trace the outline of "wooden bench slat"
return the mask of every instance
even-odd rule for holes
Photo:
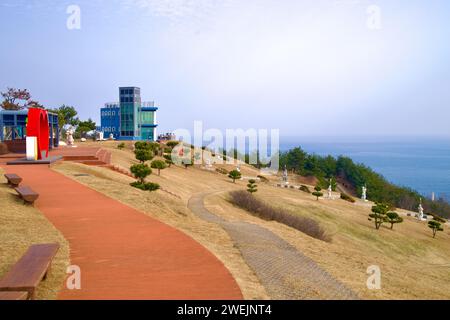
[[[4,175],[10,185],[11,184],[13,186],[17,186],[22,182],[22,178],[16,174],[4,174]]]
[[[35,288],[36,288],[49,270],[51,263],[59,248],[59,244],[40,244],[31,246],[13,267],[0,281],[0,291],[27,291],[32,298]]]
[[[15,189],[16,191],[19,195],[25,201],[30,203],[34,203],[37,199],[39,196],[39,194],[34,191],[29,187],[25,186],[21,186],[23,187],[16,187]]]
[[[28,292],[24,291],[20,292],[0,292],[0,301],[6,301],[23,300],[27,300],[28,296]]]

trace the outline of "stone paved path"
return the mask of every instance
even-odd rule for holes
[[[204,247],[183,233],[138,211],[81,184],[50,169],[45,165],[13,166],[1,166],[9,173],[16,173],[24,178],[22,185],[29,186],[41,195],[35,204],[65,237],[69,241],[71,263],[81,267],[81,290],[61,290],[59,299],[113,299],[169,299],[205,300],[220,299],[243,299],[241,291],[230,273],[220,261]]]
[[[334,278],[311,259],[307,257],[291,245],[272,232],[255,224],[240,221],[234,222],[227,221],[207,210],[204,206],[204,197],[211,193],[204,193],[193,196],[190,200],[188,205],[190,209],[201,218],[212,223],[218,224],[227,231],[246,262],[258,277],[272,299],[290,299],[294,300],[307,299],[359,299],[358,295]]]

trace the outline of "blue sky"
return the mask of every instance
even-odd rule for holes
[[[28,88],[35,99],[49,107],[65,104],[74,105],[80,112],[81,117],[99,120],[99,109],[104,103],[118,100],[118,86],[140,86],[144,100],[155,100],[160,108],[158,115],[161,131],[192,127],[194,120],[203,120],[205,128],[279,128],[282,136],[313,135],[329,136],[392,135],[450,135],[448,121],[450,114],[450,1],[391,0],[387,1],[343,0],[290,1],[286,0],[96,0],[90,1],[38,0],[0,0],[0,91],[10,87]],[[81,30],[69,30],[66,26],[68,5],[78,5],[81,10]],[[375,4],[381,11],[380,29],[369,28],[367,8]]]

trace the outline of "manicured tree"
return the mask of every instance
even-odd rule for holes
[[[168,154],[166,154],[164,155],[165,161],[165,162],[168,166],[170,168],[173,163],[172,159],[172,155]]]
[[[391,224],[391,231],[393,228],[394,224],[398,224],[403,222],[403,218],[399,216],[396,212],[388,212],[386,215],[386,222]]]
[[[322,189],[318,184],[315,188],[315,192],[312,193],[313,196],[316,196],[317,200],[318,201],[320,197],[323,197],[323,193],[321,191]]]
[[[234,170],[229,173],[228,177],[233,180],[233,182],[234,184],[237,179],[241,179],[242,175],[241,174],[238,170]]]
[[[158,171],[158,176],[160,176],[160,171],[165,169],[167,168],[167,164],[164,161],[160,160],[153,160],[151,164],[151,168],[159,170]]]
[[[166,146],[172,149],[180,144],[180,142],[176,141],[168,141],[166,144]]]
[[[386,220],[386,215],[389,210],[389,205],[384,204],[380,203],[377,203],[376,205],[372,207],[372,214],[369,214],[369,221],[374,221],[376,229],[379,230],[381,226]]]
[[[142,149],[149,149],[148,146],[148,144],[146,142],[142,141],[137,141],[134,146],[135,146],[135,150]]]
[[[154,157],[154,155],[152,151],[147,148],[137,148],[134,153],[137,160],[138,160],[142,163],[144,163],[153,159]]]
[[[151,150],[154,154],[158,154],[159,156],[161,149],[160,144],[155,142],[148,142],[147,144],[147,148]]]
[[[257,189],[256,180],[252,179],[250,179],[248,184],[247,185],[247,189],[248,187],[247,191],[252,194],[257,192],[258,191]]]
[[[145,178],[151,174],[152,172],[151,168],[146,164],[140,163],[142,164],[138,164],[131,166],[130,170],[133,174],[139,181],[140,184],[145,184]]]
[[[125,143],[121,143],[118,145],[118,149],[120,150],[123,150],[125,147]]]
[[[436,221],[437,220],[433,220],[428,222],[428,227],[432,229],[433,233],[433,238],[435,238],[438,231],[442,231],[444,230],[440,222]]]

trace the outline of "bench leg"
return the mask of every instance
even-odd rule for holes
[[[35,289],[33,289],[29,291],[28,294],[28,299],[26,300],[35,300]]]

